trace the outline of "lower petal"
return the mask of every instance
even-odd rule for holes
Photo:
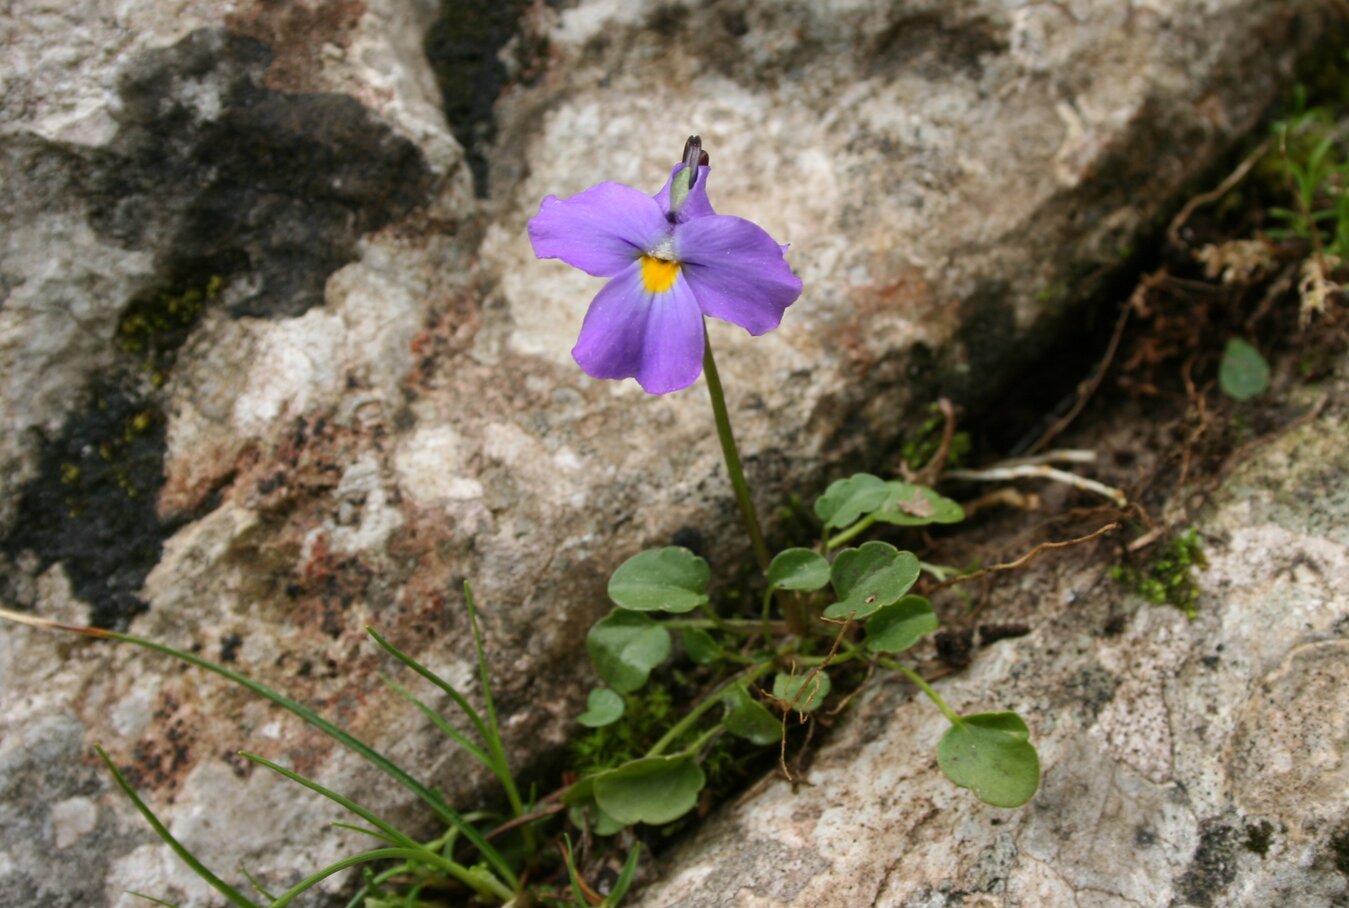
[[[579,339],[572,352],[574,360],[591,377],[605,379],[636,378],[645,391],[652,394],[668,393],[691,385],[700,374],[703,349],[702,313],[686,283],[678,277],[667,292],[652,294],[645,289],[639,265],[634,264],[617,275],[601,290],[592,303],[583,323]]]
[[[686,388],[695,382],[701,371],[705,344],[702,312],[687,283],[679,276],[668,292],[652,295],[646,327],[645,352],[636,378],[645,391],[652,394],[662,394]]]
[[[786,308],[799,297],[803,283],[792,273],[783,256],[785,248],[774,241],[766,231],[749,221],[737,217],[717,215],[691,220],[678,226],[675,233],[675,252],[682,264],[681,270],[704,313],[744,327],[751,335],[760,335],[777,327]]]

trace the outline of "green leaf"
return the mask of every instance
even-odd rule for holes
[[[587,648],[597,672],[604,682],[620,693],[630,693],[641,688],[647,682],[651,670],[665,660],[671,652],[672,643],[669,631],[643,613],[615,609],[592,626],[587,636]]]
[[[577,718],[581,724],[594,729],[611,724],[621,718],[625,710],[625,702],[619,694],[607,688],[598,688],[590,692],[587,703],[587,709]]]
[[[601,835],[611,835],[621,829],[626,825],[607,815],[599,806],[594,797],[594,776],[589,776],[578,781],[565,791],[561,800],[569,806],[569,815],[574,825],[580,828],[584,827],[588,811],[589,818],[595,832]]]
[[[1224,393],[1239,401],[1245,401],[1262,393],[1268,389],[1270,381],[1270,368],[1263,356],[1251,345],[1238,338],[1231,338],[1228,342],[1221,361],[1219,371],[1219,383]]]
[[[839,600],[825,610],[824,617],[862,619],[899,600],[915,584],[920,572],[919,560],[912,553],[899,551],[887,543],[872,541],[864,544],[859,548],[848,548],[839,553],[832,566],[832,582]]]
[[[706,780],[703,771],[695,759],[686,755],[673,755],[641,758],[595,776],[593,784],[594,797],[600,808],[614,819],[627,825],[640,822],[659,825],[673,821],[693,809]]]
[[[829,694],[832,682],[826,672],[813,670],[799,676],[780,672],[775,676],[772,695],[792,710],[802,713],[811,712],[818,708]]]
[[[574,848],[569,835],[564,833],[563,838],[564,845],[563,856],[572,896],[576,904],[584,906],[589,904],[581,885],[575,866]],[[585,828],[582,824],[577,823],[578,828]]]
[[[590,805],[594,833],[603,836],[610,836],[622,830],[627,825],[607,814],[596,802]]]
[[[709,567],[704,560],[685,548],[671,546],[659,549],[646,550],[628,559],[613,573],[608,586],[609,597],[620,607],[634,611],[664,611],[674,613],[688,612],[707,602],[706,588],[710,577]]]
[[[779,741],[782,730],[780,719],[750,694],[742,684],[736,684],[722,698],[728,710],[725,720],[726,730],[732,734],[748,740],[757,745],[764,746]]]
[[[890,492],[885,504],[871,515],[876,521],[903,526],[921,526],[935,523],[948,524],[960,522],[965,516],[963,509],[958,503],[925,486],[897,481],[891,481],[886,484]]]
[[[605,898],[601,908],[618,908],[634,881],[642,846],[637,842],[629,853],[622,869],[609,894]]]
[[[813,592],[822,588],[830,581],[830,566],[828,560],[814,551],[806,548],[790,548],[781,552],[772,560],[767,574],[770,585],[774,589]]]
[[[1028,741],[1029,731],[1023,720],[1013,711],[966,716],[950,727],[938,745],[938,763],[945,775],[958,786],[970,789],[982,802],[999,807],[1018,807],[1028,802],[1038,789],[1040,773],[1037,751]]]
[[[720,657],[722,650],[713,637],[708,633],[700,628],[686,628],[681,631],[684,653],[694,664],[705,665],[714,662]]]
[[[95,744],[95,751],[118,785],[162,840],[204,881],[221,893],[228,901],[240,908],[258,908],[258,906],[233,887],[223,881],[202,864],[193,854],[174,837],[131,786],[102,748]]]
[[[889,493],[885,482],[876,476],[860,472],[851,477],[833,482],[815,504],[815,513],[824,523],[826,529],[841,528],[851,525],[863,516],[883,506]]]
[[[866,623],[865,647],[872,652],[901,653],[910,648],[923,636],[937,629],[939,622],[928,599],[916,595],[907,595],[896,602],[877,611]]]

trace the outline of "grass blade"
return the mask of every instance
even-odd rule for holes
[[[387,652],[448,695],[473,724],[480,737],[485,741],[489,738],[488,728],[480,714],[476,711],[465,697],[446,681],[392,644],[372,628],[367,626],[366,631],[377,644]]]
[[[352,824],[338,821],[335,821],[329,824],[335,828],[344,829],[360,833],[371,837],[391,845],[399,844],[394,840],[389,838],[384,834],[378,831]]]
[[[565,843],[559,846],[562,852],[572,894],[581,908],[593,904],[585,895],[584,885],[579,876],[574,865],[573,846],[569,836],[564,834],[563,839]]]
[[[295,772],[257,755],[247,752],[241,752],[241,756],[250,761],[264,766],[300,785],[325,797],[374,826],[393,844],[416,854],[418,860],[453,877],[481,894],[495,896],[508,901],[513,893],[499,882],[496,878],[473,872],[449,858],[425,848],[413,839],[359,804]]]
[[[451,726],[445,718],[391,678],[381,673],[380,678],[403,698],[415,706],[444,734],[465,750],[489,770],[495,772],[495,768],[488,754]]]
[[[243,874],[255,891],[256,891],[270,902],[275,898],[247,869],[241,865],[239,869]]]
[[[636,843],[629,853],[624,865],[611,891],[604,901],[604,908],[617,908],[628,891],[634,880],[640,857],[641,845]]]
[[[459,830],[480,852],[513,891],[519,888],[519,878],[497,849],[492,845],[439,796],[376,750],[322,717],[309,708],[239,673],[186,651],[135,636],[98,628],[65,624],[6,609],[0,609],[0,617],[25,625],[76,633],[85,636],[128,643],[184,661],[224,677],[285,709],[356,753],[409,790],[430,807],[443,822]]]
[[[371,850],[344,858],[310,875],[285,892],[268,907],[271,908],[283,908],[300,895],[325,879],[341,871],[363,863],[395,858],[416,859],[411,849],[392,847]]]
[[[176,904],[133,890],[125,890],[126,894],[166,908],[179,908]]]
[[[156,833],[195,873],[239,908],[260,908],[256,904],[214,874],[177,840],[133,789],[104,750],[96,744],[95,751],[114,778],[117,784],[130,799]]]
[[[466,605],[470,618],[479,670],[481,687],[487,716],[488,733],[484,739],[487,747],[498,767],[497,774],[501,781],[516,817],[522,816],[526,811],[514,781],[506,756],[500,733],[500,728],[491,690],[489,671],[475,604],[469,583],[466,579],[463,586]],[[534,850],[533,830],[527,825],[523,831],[527,851],[532,855]]]

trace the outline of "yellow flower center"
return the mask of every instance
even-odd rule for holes
[[[641,274],[646,290],[652,293],[663,293],[668,291],[673,285],[679,272],[679,263],[644,255],[641,259]]]

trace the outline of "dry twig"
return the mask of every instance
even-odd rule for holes
[[[1121,523],[1115,522],[1104,526],[1085,536],[1058,542],[1045,542],[1037,545],[1024,555],[1011,562],[994,565],[969,574],[954,577],[937,584],[934,590],[987,577],[993,574],[1018,569],[1044,551],[1074,546],[1092,541],[1121,527]]]
[[[1189,218],[1199,207],[1219,200],[1247,175],[1250,170],[1269,149],[1270,140],[1266,139],[1249,154],[1228,177],[1214,190],[1192,197],[1172,221],[1167,232],[1168,239],[1176,248],[1184,245],[1179,232]]]

